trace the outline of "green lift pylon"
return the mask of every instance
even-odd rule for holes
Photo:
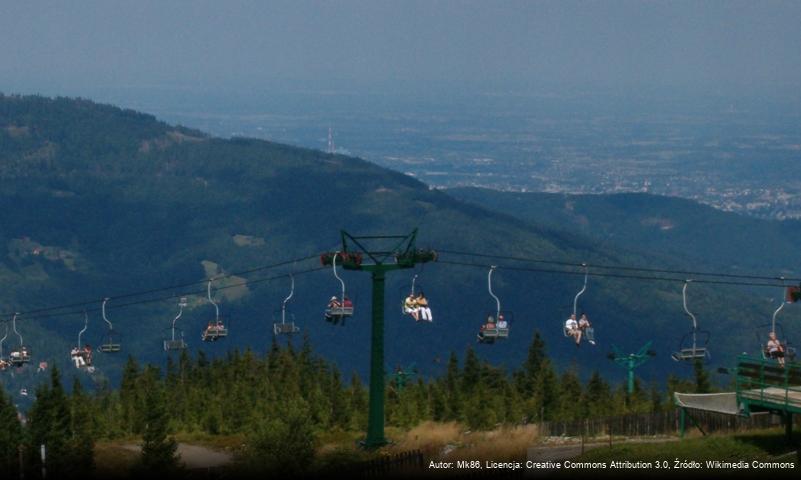
[[[626,354],[619,350],[616,346],[612,346],[613,352],[608,354],[608,358],[620,366],[627,370],[627,391],[630,396],[634,391],[634,370],[648,361],[651,357],[655,356],[655,352],[650,349],[653,342],[649,341],[636,353]]]
[[[343,230],[341,234],[342,248],[339,252],[328,252],[321,255],[321,264],[332,265],[335,256],[340,257],[342,268],[349,270],[368,271],[372,273],[371,336],[371,354],[369,396],[369,407],[367,435],[362,445],[367,448],[377,448],[389,443],[384,435],[384,404],[385,390],[384,367],[384,306],[385,274],[390,271],[413,268],[416,264],[436,261],[436,253],[432,250],[416,248],[417,229],[406,235],[387,235],[353,236]],[[366,244],[374,245],[379,244],[374,248],[367,248]]]

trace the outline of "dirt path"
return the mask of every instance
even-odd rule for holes
[[[204,469],[218,467],[226,465],[233,461],[233,455],[229,453],[200,446],[178,443],[177,454],[188,469]],[[142,446],[129,444],[123,446],[124,449],[140,453]]]

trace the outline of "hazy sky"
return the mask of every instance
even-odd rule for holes
[[[747,90],[801,87],[801,2],[711,1],[591,1],[587,2],[445,1],[148,1],[77,0],[48,2],[0,0],[0,91],[90,92],[100,88],[169,86],[182,88],[221,89],[277,85],[314,90],[338,89],[415,90],[431,86],[468,90],[559,88],[564,85],[586,88],[617,86],[636,88],[671,86]]]

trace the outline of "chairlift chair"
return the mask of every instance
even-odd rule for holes
[[[775,332],[777,338],[784,349],[784,357],[792,362],[796,356],[796,350],[788,340],[784,333],[782,325],[777,322],[778,315],[788,303],[794,303],[795,299],[788,293],[786,297],[772,315],[772,319],[770,324],[761,325],[757,330],[757,336],[760,347],[759,349],[763,359],[770,359],[766,344],[769,337],[770,332]]]
[[[165,339],[163,343],[164,349],[166,351],[182,350],[187,348],[188,346],[183,338],[183,331],[176,328],[176,322],[182,315],[183,309],[187,304],[186,297],[181,297],[179,304],[179,312],[172,322],[172,326],[167,328],[171,333],[169,338]]]
[[[410,316],[417,322],[432,322],[432,320],[430,305],[426,304],[427,314],[429,315],[424,315],[424,313],[418,305],[415,311],[413,311],[408,308],[406,303],[407,299],[412,298],[416,301],[421,294],[424,295],[422,286],[417,282],[418,274],[415,274],[412,279],[411,284],[400,288],[400,306],[402,314]],[[428,318],[423,318],[427,316]]]
[[[481,333],[483,338],[482,343],[493,343],[497,339],[507,339],[509,336],[509,323],[513,321],[514,315],[512,311],[502,311],[499,313],[500,317],[494,317],[498,312],[487,312],[487,318],[492,317],[495,319],[496,328],[484,328]],[[505,328],[500,328],[496,326],[500,323],[497,318],[501,318],[506,321],[507,327]]]
[[[84,312],[85,316],[85,320],[83,328],[79,331],[77,347],[73,348],[70,354],[70,360],[74,361],[78,369],[83,367],[90,368],[92,365],[92,357],[91,350],[82,347],[82,336],[88,328],[88,316],[87,312]],[[80,360],[75,358],[80,356]]]
[[[589,271],[587,263],[583,263],[582,266],[584,270],[584,278],[583,285],[579,292],[574,297],[572,316],[576,321],[578,326],[579,317],[578,319],[578,304],[579,298],[587,291]],[[594,328],[590,326],[582,329],[582,333],[581,340],[586,340],[595,346]],[[564,337],[569,338],[573,338],[573,336],[570,332],[570,330],[565,323],[562,323],[562,332]]]
[[[202,331],[201,336],[202,341],[207,342],[214,342],[221,338],[225,338],[228,334],[228,330],[223,319],[220,315],[218,304],[213,301],[211,293],[211,285],[213,280],[209,279],[207,287],[207,293],[209,302],[215,307],[215,318],[209,322],[206,328]]]
[[[705,363],[711,359],[711,355],[707,347],[710,339],[710,332],[703,330],[696,330],[688,333],[683,336],[679,347],[676,351],[671,354],[671,358],[675,361],[680,362],[688,362],[692,363],[699,360]]]
[[[293,313],[287,311],[287,306],[294,294],[294,288],[295,284],[294,277],[291,272],[289,276],[291,280],[291,289],[289,295],[283,300],[280,314],[281,322],[274,322],[274,328],[273,330],[275,335],[286,334],[294,334],[299,332],[300,328],[295,325]]]
[[[761,357],[766,360],[770,359],[767,349],[766,343],[770,332],[775,332],[779,341],[785,350],[785,358],[791,361],[795,359],[797,352],[791,341],[786,336],[782,324],[777,322],[778,323],[767,323],[758,326],[755,332],[756,343],[758,346]]]
[[[12,350],[9,356],[9,362],[16,367],[20,367],[30,362],[31,358],[31,353],[29,348],[25,346],[23,338],[16,328],[16,319],[18,315],[16,312],[13,316],[12,321],[13,332],[19,337],[19,345],[16,349]]]
[[[710,339],[710,332],[703,330],[699,330],[697,320],[694,314],[688,309],[687,300],[687,289],[691,280],[686,280],[682,289],[683,307],[687,316],[692,320],[692,330],[683,336],[678,349],[670,355],[674,361],[681,362],[688,362],[692,363],[698,361],[708,362],[712,357],[707,347]]]
[[[8,323],[4,321],[4,330],[5,328],[4,336],[0,340],[0,371],[4,371],[10,364],[6,358],[4,354],[4,348],[3,350],[4,343],[8,336],[9,331],[8,330]]]
[[[341,285],[341,297],[336,305],[331,305],[331,303],[326,307],[325,314],[325,319],[335,324],[344,319],[352,316],[354,312],[354,308],[346,294],[346,288],[345,283],[339,275],[338,275],[336,266],[337,262],[337,257],[340,256],[340,252],[336,252],[333,256],[332,261],[333,274],[340,283]],[[335,297],[331,297],[333,302]]]
[[[105,353],[117,353],[121,351],[121,343],[119,334],[114,330],[113,325],[108,319],[106,315],[106,304],[110,298],[105,298],[102,303],[102,316],[107,325],[107,330],[98,347],[98,351]]]
[[[494,293],[492,289],[492,275],[497,267],[491,265],[488,275],[487,285],[489,294],[494,300],[496,304],[496,309],[492,312],[488,313],[487,318],[487,323],[484,324],[478,335],[478,339],[480,343],[493,344],[496,339],[505,339],[509,337],[509,322],[512,320],[513,314],[501,309],[501,303],[499,299]],[[506,327],[502,326],[502,322],[506,322]],[[486,327],[492,324],[496,325],[493,327]],[[495,322],[490,322],[491,318]]]

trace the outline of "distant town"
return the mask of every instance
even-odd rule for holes
[[[256,105],[234,108],[223,102],[209,102],[197,109],[170,107],[169,102],[137,106],[165,119],[224,137],[241,136],[264,139],[360,157],[415,177],[436,188],[479,186],[504,190],[595,194],[625,192],[646,192],[692,199],[727,211],[780,220],[801,218],[801,180],[794,174],[801,160],[801,108],[791,101],[748,100],[717,97],[690,98],[677,96],[674,100],[652,105],[644,101],[621,108],[614,99],[493,96],[451,99],[444,103],[408,103],[400,99],[385,99],[385,112],[367,105],[324,95],[306,95],[296,103],[261,109]]]

